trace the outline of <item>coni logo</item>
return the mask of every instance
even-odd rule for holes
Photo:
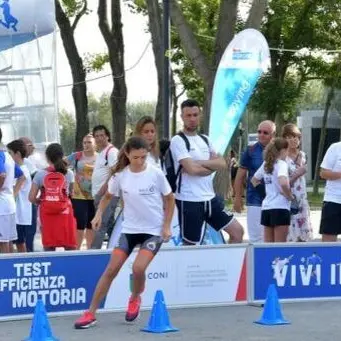
[[[149,271],[146,276],[148,280],[161,280],[168,279],[169,274],[168,271]],[[132,271],[133,262],[132,262],[128,264],[129,270],[130,268],[129,281],[129,289],[131,293],[133,290],[133,283],[134,279]]]

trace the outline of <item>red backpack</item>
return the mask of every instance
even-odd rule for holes
[[[42,206],[46,214],[58,214],[64,211],[68,207],[69,201],[67,193],[67,184],[66,179],[64,175],[51,169],[47,169],[48,173],[44,178],[43,183],[41,198]]]

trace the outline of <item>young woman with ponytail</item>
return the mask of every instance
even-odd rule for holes
[[[290,211],[291,201],[295,199],[291,192],[288,171],[288,166],[285,160],[288,154],[288,141],[283,138],[275,138],[266,147],[264,155],[264,161],[262,165],[257,171],[251,181],[254,187],[259,185],[264,178],[266,196],[262,203],[261,223],[264,227],[264,242],[286,242],[288,232],[288,228],[290,224]]]
[[[133,277],[133,287],[126,314],[125,319],[130,322],[135,320],[139,313],[141,302],[141,295],[144,291],[145,281],[145,271],[159,250],[162,244],[171,238],[171,230],[170,226],[173,214],[175,203],[173,194],[166,178],[160,169],[146,161],[149,148],[147,141],[140,137],[131,137],[119,152],[118,161],[113,170],[113,176],[109,182],[107,192],[101,201],[92,224],[95,231],[101,225],[102,215],[113,195],[117,196],[121,195],[123,202],[123,229],[117,245],[114,249],[109,263],[98,283],[89,309],[75,323],[75,329],[84,329],[94,325],[96,321],[95,314],[101,302],[105,297],[113,281],[123,265],[136,246],[140,247],[132,267]]]
[[[45,153],[49,167],[36,173],[33,179],[32,185],[29,196],[29,200],[34,204],[39,205],[39,213],[41,224],[42,243],[45,251],[54,251],[58,247],[62,247],[66,250],[75,250],[77,245],[76,240],[76,223],[73,212],[72,205],[70,198],[73,190],[74,176],[73,172],[67,168],[67,163],[63,160],[64,154],[61,145],[57,143],[53,143],[48,146]]]

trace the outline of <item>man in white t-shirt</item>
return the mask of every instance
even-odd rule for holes
[[[99,125],[93,128],[93,136],[94,136],[98,152],[92,176],[92,194],[94,201],[95,208],[97,208],[101,199],[106,192],[108,187],[108,182],[111,177],[111,169],[117,163],[118,150],[110,142],[110,131],[103,125]],[[94,237],[91,247],[93,249],[101,249],[105,235],[114,223],[114,216],[118,200],[117,196],[113,198],[103,214],[102,220],[102,224],[99,230],[96,231]]]
[[[338,142],[331,145],[328,149],[324,157],[321,167],[320,175],[323,179],[327,180],[325,188],[324,199],[322,210],[320,226],[320,234],[322,234],[322,242],[333,242],[337,241],[337,237],[341,232],[341,142]]]
[[[207,137],[197,133],[200,121],[200,113],[199,104],[194,100],[185,100],[181,106],[181,115],[184,125],[183,133],[177,135],[172,138],[170,148],[174,161],[176,171],[180,166],[182,168],[177,180],[177,189],[175,193],[177,208],[178,208],[181,236],[185,245],[194,245],[202,242],[206,222],[217,231],[225,230],[229,235],[230,239],[230,243],[237,243],[242,242],[243,232],[243,228],[233,215],[225,210],[224,201],[215,195],[213,187],[213,173],[226,167],[226,163],[224,159],[216,154],[210,142]],[[189,152],[185,139],[187,139],[189,144]]]

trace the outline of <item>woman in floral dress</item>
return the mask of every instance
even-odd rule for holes
[[[289,143],[289,147],[287,161],[289,169],[290,183],[292,188],[292,192],[296,198],[298,203],[298,214],[292,214],[291,219],[291,226],[290,224],[287,240],[289,242],[304,242],[312,240],[313,234],[310,216],[310,210],[307,198],[306,181],[305,179],[306,167],[307,162],[305,153],[300,150],[300,145],[301,133],[297,126],[293,124],[286,124],[282,130],[282,137],[287,139]]]

